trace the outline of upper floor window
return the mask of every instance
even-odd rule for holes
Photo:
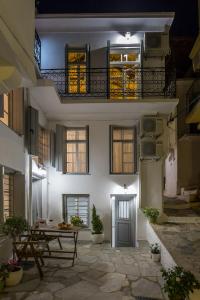
[[[110,152],[111,160],[111,174],[132,174],[136,172],[136,162],[135,158],[136,150],[135,143],[136,145],[136,140],[135,127],[123,127],[111,126],[110,130],[111,146]]]
[[[88,79],[89,75],[87,69],[89,65],[89,48],[87,45],[83,48],[72,48],[67,45],[66,48],[66,89],[67,93],[76,94],[83,94],[87,93],[88,87]]]
[[[47,129],[40,127],[39,128],[39,136],[38,153],[38,162],[43,165],[49,161],[50,147],[50,135]]]
[[[16,132],[21,135],[24,134],[24,92],[22,88],[11,91],[7,94],[0,95],[0,121],[10,128]]]
[[[137,98],[137,92],[139,87],[138,84],[140,81],[140,73],[138,68],[140,67],[140,47],[138,44],[134,45],[108,45],[109,57],[110,83],[109,87],[110,91],[110,99],[121,99],[125,98],[128,99],[132,99]]]
[[[3,113],[1,119],[0,117],[0,121],[4,123],[5,125],[9,126],[10,116],[9,111],[10,113],[10,107],[9,103],[10,103],[9,99],[9,95],[7,94],[3,94],[3,98],[2,96],[3,102]]]
[[[65,141],[66,145],[65,150],[65,171],[66,173],[77,174],[83,174],[88,173],[89,169],[89,163],[88,159],[89,151],[89,130],[88,125],[87,127],[75,128],[66,128],[65,133]]]

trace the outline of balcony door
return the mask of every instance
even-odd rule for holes
[[[87,93],[88,92],[89,74],[88,70],[89,64],[89,47],[87,44],[85,47],[81,48],[73,48],[66,45],[66,54],[65,52],[66,58],[66,92],[67,94],[71,94],[76,96],[79,95],[83,95]]]
[[[139,70],[141,58],[140,59],[140,55],[141,51],[139,43],[134,45],[108,45],[109,54],[108,58],[109,62],[109,91],[111,99],[132,99],[137,98],[137,92],[139,87],[140,77],[141,76]]]

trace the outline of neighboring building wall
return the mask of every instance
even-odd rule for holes
[[[62,122],[62,124],[70,126],[80,126],[89,125],[89,143],[90,165],[89,175],[65,175],[58,172],[53,168],[49,168],[48,202],[49,218],[60,221],[62,221],[62,194],[90,194],[90,205],[91,209],[93,202],[97,209],[97,211],[101,216],[103,220],[105,231],[105,236],[106,240],[111,240],[111,194],[124,194],[124,184],[126,184],[129,189],[125,193],[132,194],[137,194],[136,200],[138,208],[138,195],[139,191],[138,180],[138,175],[109,175],[109,125],[120,125],[124,126],[129,125],[134,125],[134,121],[99,121],[77,122],[79,121],[69,122]],[[53,128],[55,127],[55,122],[49,125]]]

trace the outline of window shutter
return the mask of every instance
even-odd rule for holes
[[[3,220],[3,166],[0,166],[0,222],[4,221]]]
[[[13,205],[14,215],[18,216],[25,217],[25,176],[21,174],[16,173],[13,177],[14,177],[13,186],[13,194],[14,198],[13,201]]]
[[[4,95],[2,94],[0,94],[0,117],[3,117],[4,115]]]
[[[64,172],[64,141],[65,127],[60,125],[56,125],[56,145],[55,149],[56,157],[55,159],[56,169],[58,171]]]
[[[11,95],[12,95],[13,115],[12,126],[14,131],[21,135],[25,134],[24,133],[24,92],[23,88],[19,88],[19,89],[14,90]]]
[[[28,107],[27,116],[27,134],[28,150],[29,154],[31,154],[37,156],[38,156],[38,130],[39,126],[38,121],[38,111],[32,107],[30,106]]]
[[[54,168],[55,166],[55,145],[56,147],[55,142],[55,133],[52,129],[50,132],[50,163]]]

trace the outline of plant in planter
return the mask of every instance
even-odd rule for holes
[[[27,222],[24,218],[15,216],[12,217],[9,218],[8,217],[4,223],[0,225],[0,232],[1,232],[6,235],[10,236],[14,242],[16,241],[17,237],[25,231],[27,231],[29,228],[29,226]]]
[[[82,226],[83,224],[83,220],[78,216],[71,216],[70,221],[73,226]]]
[[[14,286],[20,283],[21,280],[23,275],[23,270],[18,261],[13,259],[14,260],[9,260],[8,263],[2,263],[0,269],[4,272],[4,276],[1,276],[4,278],[3,281],[4,286]],[[0,272],[1,274],[1,271]]]
[[[160,245],[159,247],[158,243],[154,243],[156,244],[151,244],[150,247],[151,253],[151,257],[154,262],[156,262],[160,261]]]
[[[94,243],[102,243],[104,240],[103,228],[103,224],[101,220],[99,215],[97,215],[95,206],[93,204],[92,215],[92,238]]]
[[[176,266],[167,270],[163,269],[161,270],[163,279],[164,279],[164,285],[163,289],[165,293],[167,293],[169,300],[183,300],[188,299],[190,293],[192,293],[196,289],[200,289],[200,284],[193,274],[189,271],[184,270],[182,267]]]
[[[150,223],[154,223],[153,224],[157,223],[157,220],[159,216],[159,210],[155,208],[154,208],[147,207],[143,209],[143,212],[148,219],[149,219]]]

